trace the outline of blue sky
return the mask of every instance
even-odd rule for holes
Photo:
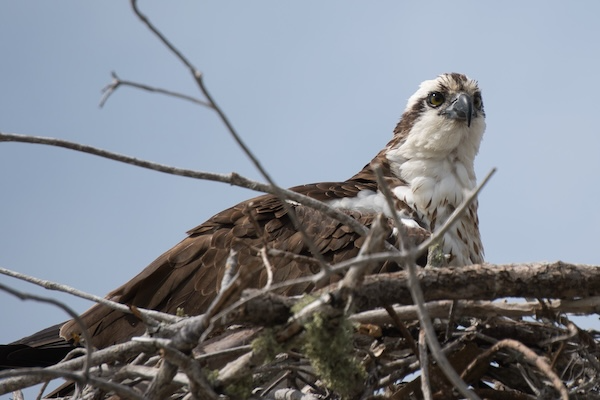
[[[207,86],[245,140],[280,185],[289,186],[310,182],[346,179],[359,170],[386,144],[407,100],[421,82],[444,72],[462,72],[479,81],[484,97],[488,126],[475,168],[481,178],[494,166],[499,170],[480,197],[480,220],[487,261],[497,263],[551,260],[600,264],[597,248],[600,229],[598,170],[600,172],[598,113],[600,82],[597,78],[600,2],[531,1],[518,3],[462,1],[397,2],[319,1],[288,2],[140,1],[140,7],[204,74]],[[134,17],[127,2],[65,2],[3,2],[0,6],[0,131],[62,138],[174,166],[225,173],[234,171],[257,180],[260,176],[237,147],[212,111],[179,100],[125,88],[116,92],[103,109],[98,108],[102,88],[110,81],[111,70],[127,79],[197,95],[198,91],[186,70]],[[126,281],[159,255],[183,238],[186,232],[220,210],[256,194],[250,191],[221,184],[170,176],[58,148],[0,142],[0,266],[70,285],[101,296]],[[0,292],[4,328],[0,332],[0,342],[9,342],[67,318],[62,312],[44,304],[24,303]],[[31,292],[56,296],[83,312],[91,303],[46,291],[0,276],[0,282]]]

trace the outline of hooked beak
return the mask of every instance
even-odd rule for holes
[[[449,118],[467,121],[467,126],[470,127],[471,120],[473,115],[473,102],[471,97],[464,93],[460,93],[457,97],[453,99],[449,107],[444,110],[443,115]]]

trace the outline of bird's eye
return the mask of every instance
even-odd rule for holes
[[[428,104],[433,107],[437,107],[441,106],[444,102],[445,98],[443,94],[439,92],[432,92],[428,94],[427,100]]]
[[[481,110],[483,105],[482,103],[482,99],[480,94],[476,94],[474,97],[473,102],[474,107],[478,110]]]

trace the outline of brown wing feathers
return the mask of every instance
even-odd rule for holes
[[[301,236],[293,227],[280,201],[272,195],[265,195],[239,204],[216,215],[201,225],[189,231],[189,236],[158,258],[133,279],[109,294],[108,298],[125,304],[175,313],[181,307],[187,315],[196,315],[204,312],[216,294],[230,249],[234,246],[239,250],[238,261],[241,268],[262,269],[262,262],[256,251],[265,244],[272,248],[300,255],[311,256]],[[363,239],[351,229],[311,208],[299,205],[293,207],[300,222],[327,262],[337,262],[348,259],[357,255]],[[143,325],[131,316],[97,305],[81,315],[93,336],[94,347],[103,347],[126,340],[131,336],[143,333]],[[376,183],[367,181],[349,181],[341,183],[322,183],[297,187],[293,190],[320,200],[325,200],[356,195],[358,191],[365,189],[376,190]],[[269,260],[273,267],[275,282],[315,273],[314,266],[284,257],[273,257]],[[266,283],[266,274],[261,270],[249,283],[249,287],[260,287]],[[61,336],[68,338],[79,329],[74,323],[68,322],[61,330]],[[363,215],[357,212],[349,214],[364,224],[369,226],[374,215]],[[298,294],[311,288],[306,285],[286,289],[287,294]]]

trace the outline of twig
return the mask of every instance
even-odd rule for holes
[[[406,340],[409,346],[412,350],[415,356],[419,357],[419,352],[420,350],[414,340],[407,327],[399,317],[394,308],[389,305],[385,305],[384,309],[388,316],[401,333]],[[350,317],[350,321],[357,321],[356,315]],[[417,315],[415,313],[415,318],[411,319],[413,320],[417,319]],[[370,323],[373,323],[372,320],[369,320]]]
[[[245,353],[253,349],[251,345],[241,345],[239,346],[233,347],[221,350],[214,351],[210,353],[205,354],[201,354],[195,357],[197,361],[201,361],[216,357],[219,357],[224,355],[244,352]]]
[[[466,210],[475,199],[496,171],[496,168],[492,168],[475,189],[470,192],[440,228],[433,232],[433,235],[419,245],[416,250],[417,256],[426,252],[430,246],[434,245],[438,241],[442,239],[445,234],[459,218],[463,215]]]
[[[21,369],[4,371],[0,372],[0,377],[12,378],[30,376],[37,378],[40,382],[44,380],[60,378],[74,381],[82,385],[89,384],[107,391],[112,391],[120,397],[124,399],[144,400],[144,397],[129,387],[105,380],[64,369],[36,368],[25,368]],[[5,389],[6,380],[0,386],[0,394],[8,393]]]
[[[239,270],[238,255],[238,251],[232,248],[230,250],[224,266],[223,276],[219,284],[219,291],[223,290],[231,284],[237,276]]]
[[[286,389],[279,389],[274,392],[272,399],[277,400],[317,400],[321,398],[321,396],[317,396],[313,394],[307,393],[303,393],[302,391],[288,388]]]
[[[392,193],[386,181],[380,164],[374,164],[372,168],[376,178],[379,189],[383,194],[395,225],[398,231],[398,236],[404,239],[407,237],[406,228],[400,219],[394,201],[395,197]],[[399,250],[406,252],[409,250],[407,243],[402,239],[400,243],[401,247]],[[412,256],[410,257],[416,260],[417,256]]]
[[[414,354],[418,355],[421,368],[421,391],[425,400],[432,400],[431,387],[429,373],[429,365],[427,347],[426,339],[426,335],[424,330],[419,330],[419,352]]]
[[[129,342],[116,345],[103,349],[94,351],[91,355],[91,359],[90,366],[113,362],[119,360],[125,361],[129,358],[142,352],[152,351],[154,348],[146,343]],[[27,369],[22,370],[18,370],[0,371],[0,378],[3,382],[0,386],[0,395],[40,383],[46,380],[46,376],[33,375],[25,376],[18,373],[20,371],[27,371]],[[82,368],[86,361],[84,357],[62,362],[40,370],[46,371],[62,370],[73,371]]]
[[[31,300],[54,305],[66,312],[76,323],[81,329],[82,335],[84,339],[84,345],[86,350],[84,360],[85,360],[82,367],[84,377],[87,378],[89,374],[89,369],[91,365],[92,348],[91,347],[91,336],[90,336],[86,326],[76,312],[71,308],[65,304],[55,299],[47,297],[21,292],[0,283],[0,289],[22,300]]]
[[[144,398],[148,400],[159,400],[168,398],[173,393],[168,393],[169,385],[168,385],[173,379],[177,373],[178,369],[176,365],[172,364],[170,361],[165,359],[160,366],[155,377],[153,379],[148,386],[144,394]]]
[[[545,346],[554,343],[559,342],[563,343],[568,340],[576,336],[579,332],[576,326],[572,322],[568,321],[566,325],[567,329],[567,334],[556,337],[553,337],[549,339],[540,341],[538,346]],[[545,307],[549,310],[549,304]]]
[[[140,378],[147,380],[151,380],[155,377],[158,370],[154,367],[138,365],[127,364],[122,366],[111,366],[109,365],[103,366],[103,376],[109,376],[114,381],[125,379]],[[189,385],[189,378],[183,373],[178,373],[171,382],[179,386],[185,386]]]
[[[145,394],[149,399],[160,399],[168,397],[166,391],[168,384],[172,382],[177,373],[178,368],[182,370],[187,376],[191,390],[196,399],[217,399],[218,397],[208,383],[198,363],[191,355],[187,355],[176,349],[171,346],[172,342],[171,340],[141,337],[132,339],[136,341],[149,343],[161,349],[164,360],[158,371],[153,377],[152,381]]]
[[[102,89],[103,95],[99,104],[101,108],[105,105],[109,97],[121,86],[128,86],[143,90],[162,94],[191,102],[205,107],[212,108],[212,106],[207,102],[188,95],[168,90],[139,83],[120,79],[114,71],[111,74],[113,81],[104,88]]]
[[[280,388],[280,384],[285,380],[289,378],[293,373],[294,372],[290,370],[286,370],[268,386],[262,390],[261,389],[260,397],[266,397],[268,393],[272,391],[275,388],[279,386]]]
[[[254,361],[256,354],[253,350],[240,356],[228,363],[222,368],[220,370],[215,383],[217,387],[224,387],[236,380],[241,376],[243,376],[252,371],[252,367],[255,365]]]
[[[50,382],[51,381],[45,381],[41,386],[37,395],[36,400],[41,400]]]
[[[494,354],[503,349],[511,349],[519,353],[531,364],[535,366],[546,375],[554,387],[560,394],[562,400],[569,400],[569,395],[563,383],[543,357],[538,356],[536,353],[518,341],[511,339],[505,339],[498,342],[485,352],[481,354],[469,364],[467,368],[463,371],[462,376],[468,379],[467,377],[476,370],[479,365],[489,363],[494,355]]]
[[[67,285],[41,279],[0,267],[0,274],[1,274],[25,281],[42,287],[48,290],[53,290],[62,292],[100,304],[121,312],[131,314],[132,312],[128,306],[117,302],[112,301],[102,297],[87,293]],[[159,312],[159,311],[137,308],[138,311],[144,315],[163,322],[176,322],[182,319],[181,318],[170,314]]]
[[[286,191],[279,187],[258,159],[242,139],[233,126],[231,122],[224,112],[216,102],[208,90],[203,79],[203,75],[150,21],[137,7],[137,0],[131,0],[131,4],[134,12],[138,17],[158,38],[190,71],[205,98],[206,98],[210,108],[214,109],[234,140],[251,161],[260,173],[267,181],[273,189],[273,194],[281,200],[284,209],[289,217],[295,228],[301,235],[305,244],[311,253],[320,263],[322,269],[328,272],[330,268],[322,255],[299,221],[291,205],[287,203]]]
[[[278,187],[276,190],[273,186],[248,179],[236,173],[220,174],[173,167],[144,160],[112,152],[87,145],[60,139],[0,132],[0,142],[15,142],[30,143],[54,146],[90,154],[120,162],[148,169],[173,175],[197,179],[226,183],[236,186],[271,194],[283,193],[286,198],[322,212],[348,226],[361,236],[365,236],[369,232],[367,228],[349,215],[322,202],[296,192]]]
[[[466,384],[459,376],[443,353],[426,308],[424,296],[417,276],[416,265],[416,260],[418,256],[428,249],[430,245],[435,243],[442,238],[445,233],[455,221],[459,218],[476,196],[480,189],[478,189],[464,200],[442,227],[434,233],[424,243],[431,243],[426,246],[421,245],[415,249],[409,249],[409,257],[407,257],[402,265],[407,272],[408,286],[417,309],[420,324],[425,333],[432,355],[437,362],[440,368],[453,385],[458,389],[461,394],[467,398],[475,400],[480,400],[478,396],[468,388]],[[375,166],[374,168],[380,190],[384,195],[392,214],[395,224],[398,229],[402,229],[402,224],[395,209],[393,201],[393,196],[386,184],[379,166]],[[479,188],[488,180],[485,178]]]
[[[210,386],[201,368],[199,363],[195,360],[193,356],[187,356],[181,352],[169,346],[165,346],[163,349],[165,358],[184,371],[190,382],[191,391],[196,399],[210,399],[217,400],[219,397]]]
[[[424,306],[425,301],[415,269],[414,263],[404,263],[408,271],[408,287],[411,293],[414,302],[417,307],[418,315],[420,324],[424,331],[433,357],[437,362],[440,368],[453,385],[459,390],[461,394],[467,398],[474,400],[480,400],[479,396],[470,390],[466,384],[460,377],[454,369],[444,354],[435,334],[434,328],[427,310]]]
[[[540,311],[537,302],[523,303],[500,303],[491,301],[459,300],[456,307],[458,314],[479,318],[486,318],[500,316],[512,318],[521,318],[535,315]],[[389,312],[377,309],[362,312],[350,316],[350,320],[360,323],[385,324],[395,323],[395,317],[401,321],[412,321],[418,319],[416,306],[412,305],[391,307],[394,312],[394,317],[390,316]],[[596,308],[588,308],[590,304],[580,305],[578,300],[568,301],[554,300],[549,303],[549,309],[554,312],[569,313],[594,313]],[[455,300],[428,301],[425,305],[432,318],[443,318],[447,316]],[[541,341],[538,345],[542,346],[555,341],[553,337],[552,341]],[[560,340],[564,340],[572,335],[565,335]]]
[[[174,53],[178,59],[184,63],[188,68],[193,75],[196,71],[196,70],[189,60],[173,45],[170,42],[160,31],[151,24],[147,17],[140,12],[137,6],[137,0],[131,0],[130,3],[134,12],[137,16],[159,39],[164,45],[168,47],[170,51]]]
[[[213,300],[205,314],[192,319],[190,324],[185,324],[167,343],[179,352],[190,353],[202,338],[202,336],[208,334],[211,314],[212,315],[215,309],[221,306],[221,305],[236,287],[236,283],[239,279],[239,271],[226,285],[221,287],[217,295]],[[165,359],[161,366],[159,367],[159,371],[145,392],[145,396],[151,396],[151,399],[158,399],[163,398],[166,394],[162,392],[163,386],[173,378],[177,372],[177,366],[170,361]]]
[[[273,268],[267,254],[267,249],[266,247],[262,247],[259,254],[260,254],[262,261],[267,273],[267,281],[265,285],[265,289],[269,289],[273,282]]]
[[[383,244],[390,232],[386,219],[382,214],[378,214],[374,219],[369,234],[366,238],[357,257],[356,258],[361,259],[368,258],[369,255],[377,252],[383,249]],[[342,285],[352,289],[358,287],[366,274],[368,274],[372,263],[363,263],[361,264],[356,264],[355,267],[350,269],[342,281]]]
[[[458,305],[458,300],[454,300],[451,307],[450,308],[448,317],[448,322],[446,327],[445,336],[445,340],[448,341],[455,329],[456,313]]]

